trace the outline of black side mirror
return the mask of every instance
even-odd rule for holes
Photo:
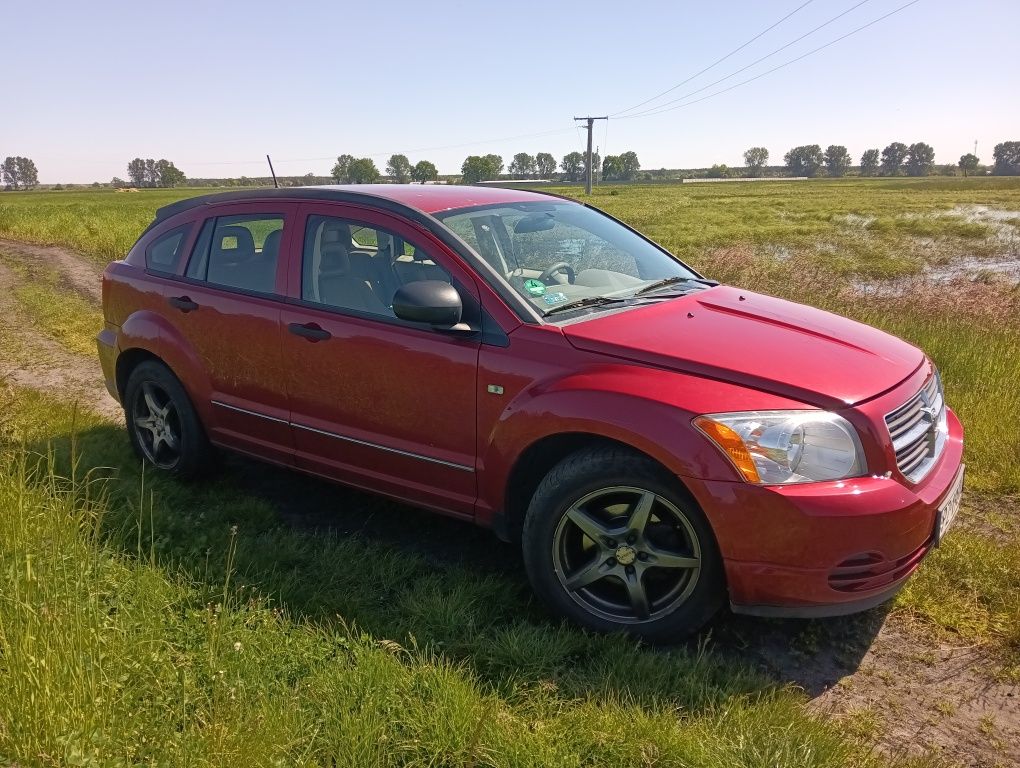
[[[408,283],[397,290],[393,299],[393,311],[398,318],[413,322],[426,323],[439,328],[454,330],[470,330],[467,326],[461,323],[463,308],[461,297],[455,288],[447,282],[435,280],[425,280]]]

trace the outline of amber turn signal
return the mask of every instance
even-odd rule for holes
[[[719,446],[747,482],[760,483],[760,477],[753,460],[742,439],[733,429],[726,425],[715,421],[702,415],[694,420],[694,425]]]

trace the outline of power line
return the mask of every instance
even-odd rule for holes
[[[618,119],[627,119],[653,113],[658,110],[681,101],[721,83],[745,71],[797,43],[860,7],[872,0],[861,0],[854,5],[793,40],[733,72],[721,78],[684,95],[645,110],[624,116]]]
[[[644,101],[610,115],[612,118],[638,108],[658,99],[682,86],[713,68],[748,46],[804,8],[815,0],[808,0],[801,5],[741,45],[701,70],[666,90]]]
[[[911,0],[911,1],[843,35],[797,57],[764,72],[721,90],[717,91],[695,100],[669,107],[665,105],[655,111],[649,111],[621,117],[616,119],[622,120],[640,117],[651,117],[695,104],[725,93],[779,70],[810,56],[843,40],[894,15],[921,1],[919,0]],[[686,96],[676,100],[681,102]],[[693,95],[696,91],[688,95]]]

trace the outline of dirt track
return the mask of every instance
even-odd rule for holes
[[[814,710],[847,720],[848,727],[865,718],[876,722],[880,749],[893,757],[917,755],[933,747],[951,761],[970,766],[1020,765],[1020,687],[992,679],[985,650],[925,643],[902,617],[877,609],[859,617],[811,623],[723,618],[715,631],[713,649],[760,666],[778,681],[804,689]],[[107,394],[97,359],[74,354],[31,326],[13,293],[18,276],[0,262],[0,314],[5,319],[1,339],[12,353],[0,357],[0,382],[67,396],[113,420],[122,421],[120,406]],[[243,471],[256,491],[273,504],[286,524],[301,528],[328,528],[342,532],[348,523],[335,516],[336,506],[326,498],[336,493],[335,487],[310,480],[300,511],[273,489],[274,471]],[[0,239],[0,251],[20,259],[41,261],[60,272],[62,284],[97,305],[101,299],[101,271],[82,256],[58,247],[32,245]],[[359,532],[374,536],[363,516],[358,515]],[[436,526],[442,529],[459,524],[437,519]],[[428,538],[406,546],[429,547]],[[381,513],[380,531],[390,529]],[[478,567],[514,567],[489,563]],[[1016,500],[1002,502],[1018,509]]]

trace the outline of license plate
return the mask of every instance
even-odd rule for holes
[[[936,515],[935,536],[935,546],[939,546],[943,538],[955,521],[960,508],[963,489],[964,468],[962,465],[949,493],[943,501]]]

